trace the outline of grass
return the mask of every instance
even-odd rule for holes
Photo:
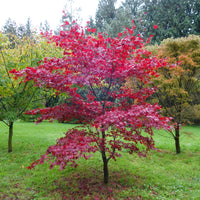
[[[139,158],[134,154],[130,155],[123,151],[123,156],[116,161],[110,161],[109,165],[110,179],[109,184],[105,186],[102,181],[103,176],[102,171],[102,163],[100,155],[97,153],[88,160],[80,160],[79,165],[76,169],[69,167],[62,171],[57,168],[50,170],[47,164],[39,165],[33,170],[27,170],[26,167],[34,160],[38,159],[46,150],[48,146],[54,144],[56,139],[62,136],[67,129],[74,127],[74,125],[67,124],[49,123],[45,122],[38,125],[31,123],[17,122],[14,126],[13,153],[7,154],[7,128],[4,124],[0,124],[0,152],[0,199],[4,200],[16,199],[23,200],[38,199],[43,200],[82,199],[86,200],[93,199],[97,200],[104,199],[120,200],[121,199],[152,200],[156,199],[161,200],[170,199],[177,200],[181,199],[196,200],[200,200],[200,127],[194,126],[183,127],[181,141],[182,154],[178,155],[175,154],[174,141],[170,138],[168,134],[162,131],[155,131],[155,135],[156,147],[162,151],[160,152],[151,151],[146,158]]]

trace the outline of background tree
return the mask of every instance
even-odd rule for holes
[[[12,38],[10,37],[15,36],[16,36],[21,39],[26,36],[26,37],[30,37],[35,34],[34,28],[33,27],[31,23],[31,19],[29,18],[28,17],[26,24],[18,24],[13,20],[12,20],[9,18],[5,23],[2,30],[3,33],[8,35],[11,42]],[[15,40],[14,37],[13,40]]]
[[[117,36],[117,34],[123,30],[123,26],[131,28],[132,24],[131,22],[133,19],[136,27],[135,34],[140,34],[146,41],[150,35],[155,35],[151,41],[152,44],[159,43],[164,39],[172,37],[175,38],[188,36],[189,34],[193,34],[200,35],[199,29],[200,15],[199,11],[200,5],[199,0],[190,1],[186,0],[178,0],[180,1],[172,0],[125,0],[119,8],[116,8],[115,5],[116,1],[110,0],[100,0],[96,14],[95,21],[94,19],[95,26],[91,24],[90,26],[95,28],[99,31],[107,33],[109,37]],[[157,25],[159,27],[155,33],[154,25]]]
[[[88,159],[88,153],[100,152],[102,158],[104,175],[104,183],[108,183],[108,163],[110,159],[116,160],[122,149],[127,149],[130,154],[134,152],[141,156],[145,156],[149,149],[154,149],[153,132],[153,128],[162,128],[169,129],[168,123],[169,119],[161,116],[157,112],[160,108],[157,104],[152,105],[145,102],[146,98],[154,92],[153,88],[146,88],[135,91],[124,87],[125,79],[132,76],[137,77],[140,82],[150,82],[151,76],[156,75],[155,70],[163,65],[163,61],[154,57],[146,57],[150,54],[143,47],[142,40],[133,35],[133,29],[128,29],[115,38],[108,38],[99,33],[97,37],[85,34],[84,30],[81,30],[79,26],[75,25],[68,31],[61,31],[59,36],[53,36],[48,39],[55,41],[64,51],[65,58],[57,59],[45,60],[43,65],[33,68],[28,68],[18,72],[13,72],[19,77],[25,77],[25,80],[34,80],[37,86],[41,87],[46,86],[54,89],[61,93],[65,93],[69,96],[66,102],[57,106],[43,109],[35,109],[26,113],[35,114],[39,113],[41,116],[37,122],[54,119],[68,121],[74,118],[79,118],[79,121],[83,124],[82,129],[72,129],[67,132],[64,137],[59,139],[55,145],[49,147],[46,153],[37,161],[32,163],[30,168],[51,158],[53,159],[51,166],[59,165],[60,169],[64,169],[69,162],[73,166],[77,166],[76,160],[81,157]],[[77,88],[86,87],[88,92],[86,99],[77,92]],[[97,94],[100,90],[102,93],[101,99]],[[136,100],[134,105],[131,100]],[[95,30],[87,30],[95,33]],[[115,86],[120,84],[120,88]],[[121,38],[122,34],[125,37]]]
[[[47,20],[46,19],[44,23],[41,22],[40,25],[40,31],[44,33],[49,32],[51,29],[49,24]]]
[[[37,39],[33,40],[27,37],[20,39],[15,36],[11,36],[16,40],[11,41],[13,45],[14,43],[14,47],[10,48],[10,42],[8,37],[4,34],[0,34],[0,67],[1,65],[0,74],[0,121],[4,122],[9,128],[8,152],[12,152],[12,144],[13,128],[14,122],[18,119],[22,118],[24,113],[26,109],[31,108],[31,102],[37,95],[41,96],[39,90],[33,87],[33,83],[29,82],[24,83],[21,79],[17,80],[8,72],[13,69],[20,70],[28,66],[37,66],[42,58],[46,56],[57,56],[58,47],[56,49],[54,44],[48,46],[44,40],[39,37]]]
[[[125,25],[125,27],[131,27],[132,25],[132,20],[134,20],[134,25],[136,26],[135,33],[135,34],[139,34],[142,36],[146,35],[144,33],[144,32],[146,33],[145,21],[144,20],[145,14],[143,8],[143,1],[141,0],[124,0],[126,1],[122,2],[122,6],[117,10],[120,11],[123,7],[124,13],[124,17],[121,23]],[[150,36],[151,35],[148,35],[146,39]],[[147,33],[149,34],[151,33]]]
[[[132,19],[129,14],[125,8],[126,7],[121,6],[118,8],[116,8],[116,6],[117,0],[100,0],[98,6],[98,8],[96,12],[95,19],[91,18],[90,19],[89,23],[89,27],[97,29],[97,32],[101,32],[109,37],[117,37],[118,33],[124,31],[124,27],[129,27],[129,28],[133,26],[132,21]]]
[[[75,23],[80,23],[81,19],[80,15],[79,14],[80,10],[81,12],[81,8],[76,6],[74,0],[66,0],[66,3],[63,10],[63,15],[61,19],[60,24],[58,28],[55,32],[55,34],[59,34],[61,30],[67,30],[67,29],[69,30],[71,26]]]
[[[158,89],[156,93],[156,99],[158,99],[158,103],[163,106],[162,107],[164,115],[173,117],[174,124],[174,131],[170,131],[175,141],[176,153],[181,153],[180,144],[180,126],[185,123],[194,122],[195,117],[197,121],[199,117],[200,104],[199,97],[200,86],[199,84],[200,70],[200,36],[190,36],[186,38],[168,39],[163,41],[160,46],[154,46],[155,53],[162,58],[166,58],[169,63],[174,64],[170,67],[168,66],[159,69],[160,76],[154,80],[154,84],[158,85]]]
[[[197,0],[192,1],[184,0],[178,0],[180,1],[172,0],[144,0],[143,6],[145,25],[147,30],[146,33],[149,34],[154,34],[154,36],[152,40],[153,43],[157,42],[159,43],[164,39],[172,37],[175,38],[188,36],[190,34],[200,34],[200,32],[197,31],[198,27],[199,11],[197,11],[197,8],[199,8],[199,1]],[[158,32],[154,33],[153,25],[157,24],[159,28],[158,28]],[[148,37],[148,34],[147,36],[144,37]]]
[[[126,12],[125,8],[121,6],[120,8],[116,8],[116,6],[117,0],[100,0],[98,6],[98,8],[96,12],[95,19],[92,19],[91,17],[89,25],[92,28],[96,28],[97,30],[97,32],[101,32],[106,34],[110,37],[117,37],[118,33],[123,31],[124,30],[124,26],[129,27],[133,26],[131,22],[132,20],[128,12]]]
[[[200,2],[198,0],[194,0],[196,1],[193,1],[194,8],[194,12],[192,13],[194,22],[194,30],[193,34],[198,35],[200,35]],[[192,3],[191,1],[190,3]]]
[[[3,27],[2,33],[3,32],[5,34],[9,33],[10,34],[17,35],[17,26],[16,22],[12,20],[9,18],[5,23]]]
[[[112,23],[112,22],[115,18],[116,11],[115,6],[116,0],[100,0],[98,6],[98,8],[96,12],[95,19],[96,24],[96,28],[98,32],[105,32],[106,28],[104,28]]]

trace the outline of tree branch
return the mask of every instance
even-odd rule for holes
[[[14,89],[14,85],[9,73],[9,72],[6,66],[6,62],[5,58],[1,49],[0,48],[0,53],[1,53],[4,65],[4,69],[6,70],[7,75],[11,82],[12,86],[13,90]]]

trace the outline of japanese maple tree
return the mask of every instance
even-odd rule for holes
[[[28,109],[30,109],[37,105],[41,105],[41,100],[39,100],[38,96],[42,96],[42,92],[33,86],[33,82],[23,82],[20,78],[16,79],[15,77],[8,72],[13,69],[17,70],[21,70],[29,66],[36,66],[40,60],[48,56],[62,57],[61,50],[54,45],[56,44],[47,44],[46,40],[40,36],[32,35],[32,38],[28,37],[21,37],[20,39],[14,35],[10,34],[2,34],[0,31],[0,122],[3,122],[8,128],[8,151],[9,153],[13,151],[13,143],[14,127],[14,123],[19,119],[23,119],[23,113]]]
[[[156,98],[158,102],[162,107],[163,113],[165,116],[169,116],[173,117],[173,128],[170,133],[175,142],[175,148],[177,154],[181,153],[181,146],[180,142],[181,136],[181,125],[191,123],[195,118],[199,120],[199,109],[200,105],[198,99],[199,87],[200,79],[199,81],[200,69],[200,36],[189,35],[191,36],[179,38],[163,40],[159,46],[158,45],[147,47],[156,53],[158,57],[162,58],[166,58],[167,62],[171,64],[171,67],[167,66],[159,69],[160,76],[153,80],[153,84],[157,86],[157,90],[152,99],[154,102]]]
[[[123,33],[119,33],[118,37],[114,38],[103,37],[100,32],[95,36],[85,34],[85,30],[75,25],[68,31],[61,31],[59,35],[45,35],[50,42],[54,42],[63,49],[64,58],[57,58],[45,59],[43,63],[38,67],[29,67],[21,71],[11,71],[20,77],[25,77],[25,81],[33,80],[36,86],[40,87],[53,88],[58,93],[66,93],[68,97],[64,103],[57,106],[27,111],[28,114],[40,114],[39,122],[46,120],[55,120],[69,121],[75,118],[82,124],[82,128],[75,128],[66,132],[65,136],[57,140],[56,144],[49,147],[46,153],[38,160],[32,163],[29,168],[34,168],[37,164],[41,164],[45,161],[51,160],[50,169],[56,165],[60,166],[61,171],[69,164],[72,166],[77,166],[76,160],[83,156],[87,160],[93,152],[99,151],[102,157],[104,177],[104,183],[108,183],[109,176],[108,171],[108,163],[110,159],[115,159],[120,156],[121,149],[127,149],[130,154],[134,152],[141,156],[145,156],[150,149],[155,149],[153,137],[153,128],[159,129],[162,128],[169,129],[169,118],[162,117],[159,112],[160,108],[157,104],[153,105],[144,102],[156,89],[147,87],[135,90],[124,88],[125,80],[129,77],[136,77],[138,81],[145,83],[151,82],[151,76],[157,76],[156,69],[166,64],[163,61],[154,57],[150,57],[148,51],[144,49],[143,40],[138,36],[134,36],[134,25],[132,29],[126,29]],[[95,32],[95,29],[90,30],[87,26],[87,32]],[[82,89],[82,93],[78,92]]]

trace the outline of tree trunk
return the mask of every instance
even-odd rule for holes
[[[104,184],[107,184],[108,182],[109,177],[108,168],[108,160],[106,156],[105,145],[105,131],[102,131],[102,142],[101,151],[103,163],[104,180]]]
[[[178,125],[175,129],[175,140],[176,152],[177,154],[181,153],[180,146],[180,133],[179,132],[180,130]]]
[[[103,165],[104,179],[104,183],[107,184],[108,182],[109,177],[108,168],[108,161],[106,157],[105,151],[102,152]]]
[[[9,122],[9,132],[8,145],[8,153],[12,152],[12,144],[13,130],[13,126],[14,122]]]
[[[105,131],[102,131],[102,142],[101,151],[103,163],[104,180],[104,184],[107,184],[109,179],[108,166],[108,160],[106,156],[105,145],[105,138],[106,136]],[[103,114],[105,114],[105,101],[102,107],[103,110],[102,111]]]

